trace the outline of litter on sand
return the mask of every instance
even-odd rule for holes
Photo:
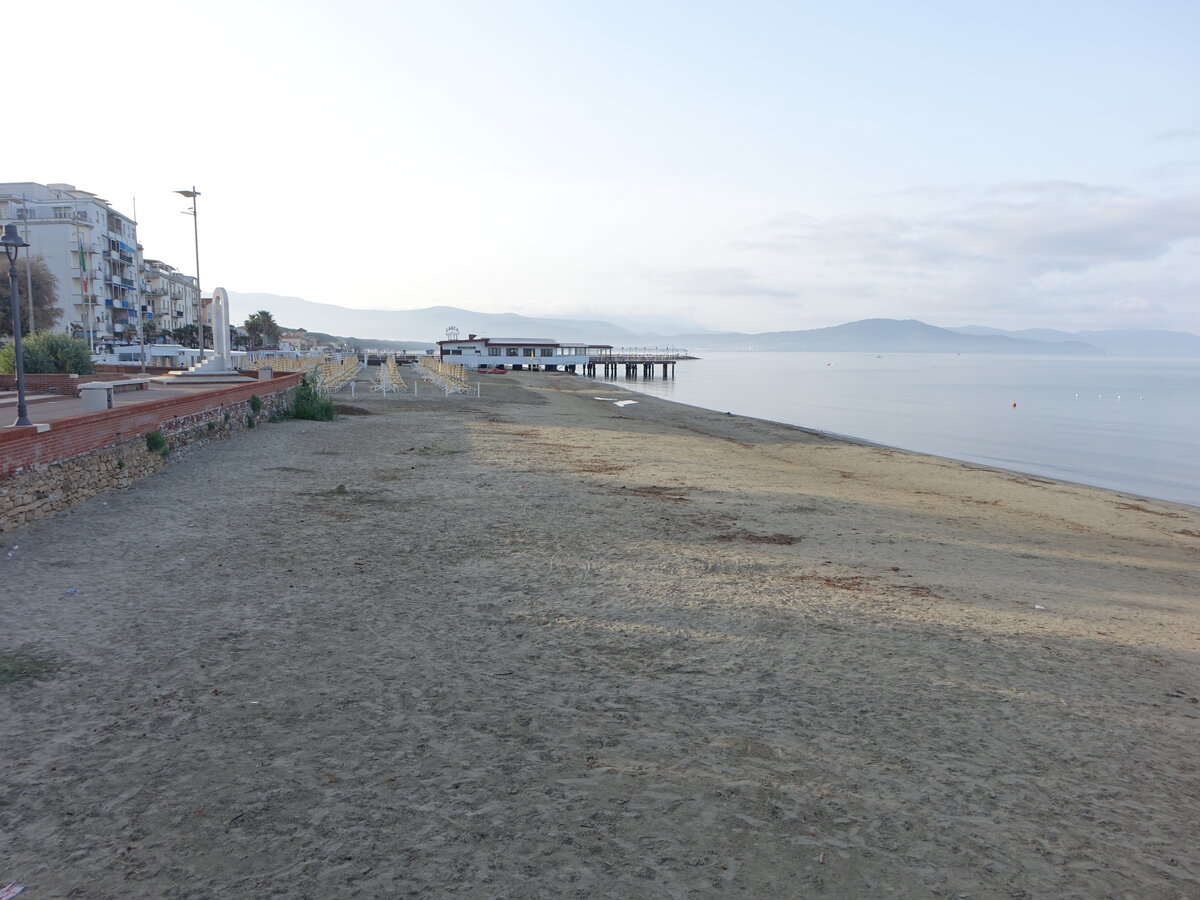
[[[1035,605],[1034,608],[1036,610],[1044,610],[1048,609],[1044,606],[1040,605]]]
[[[619,400],[611,398],[594,397],[593,399],[605,402],[611,402],[618,407],[622,407],[633,404],[635,404],[639,401],[633,400]]]
[[[8,900],[20,893],[26,888],[26,886],[15,882],[12,882],[0,889],[0,900]]]

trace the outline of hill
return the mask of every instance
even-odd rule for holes
[[[361,342],[373,345],[385,340],[425,345],[444,338],[447,327],[456,326],[462,336],[472,333],[496,337],[551,337],[564,342],[607,343],[618,345],[635,345],[642,342],[642,336],[622,327],[606,322],[569,319],[535,318],[512,314],[481,313],[455,307],[439,306],[413,310],[360,310],[263,293],[242,294],[230,291],[231,321],[240,322],[257,310],[268,309],[280,323],[335,335],[355,335]]]
[[[1073,341],[1051,344],[1041,341],[997,335],[974,335],[958,333],[914,320],[868,319],[820,329],[772,332],[747,335],[683,335],[678,339],[690,349],[854,352],[993,353],[1028,354],[1098,354],[1103,351],[1084,343]]]
[[[230,293],[232,321],[239,322],[258,309],[269,309],[280,324],[338,336],[364,346],[422,349],[445,337],[447,327],[454,325],[464,337],[471,333],[494,337],[551,337],[561,341],[632,347],[677,347],[695,350],[749,350],[768,351],[974,353],[1200,357],[1200,336],[1182,332],[1143,330],[1125,330],[1069,332],[1044,329],[1009,331],[981,326],[942,328],[912,319],[868,319],[820,329],[750,333],[672,330],[670,320],[656,319],[662,333],[639,332],[607,321],[564,318],[541,318],[510,314],[483,313],[457,307],[439,306],[410,310],[359,310],[265,293]]]
[[[1009,331],[983,326],[965,326],[949,330],[964,334],[979,335],[1000,335],[1046,342],[1081,341],[1092,345],[1113,356],[1132,357],[1172,357],[1191,358],[1200,357],[1200,336],[1184,332],[1142,329],[1110,330],[1070,332],[1048,329],[1030,329]]]

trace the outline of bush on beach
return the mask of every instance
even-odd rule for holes
[[[294,389],[292,401],[292,414],[293,418],[318,421],[333,421],[336,417],[335,404],[331,398],[322,393],[309,376],[305,376],[298,386]]]

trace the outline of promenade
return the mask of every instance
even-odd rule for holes
[[[368,415],[275,423],[181,456],[162,472],[12,534],[0,559],[0,652],[21,648],[58,663],[50,678],[0,685],[0,883],[27,883],[32,897],[947,897],[1164,898],[1200,896],[1200,852],[1195,841],[1200,724],[1200,509],[843,441],[794,428],[700,410],[563,375],[517,373],[482,379],[482,397],[339,396]]]

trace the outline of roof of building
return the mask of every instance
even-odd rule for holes
[[[558,346],[559,342],[550,338],[517,338],[513,337],[497,338],[489,338],[477,336],[472,338],[462,338],[438,341],[437,344],[470,344],[481,343],[487,345],[523,345]]]

